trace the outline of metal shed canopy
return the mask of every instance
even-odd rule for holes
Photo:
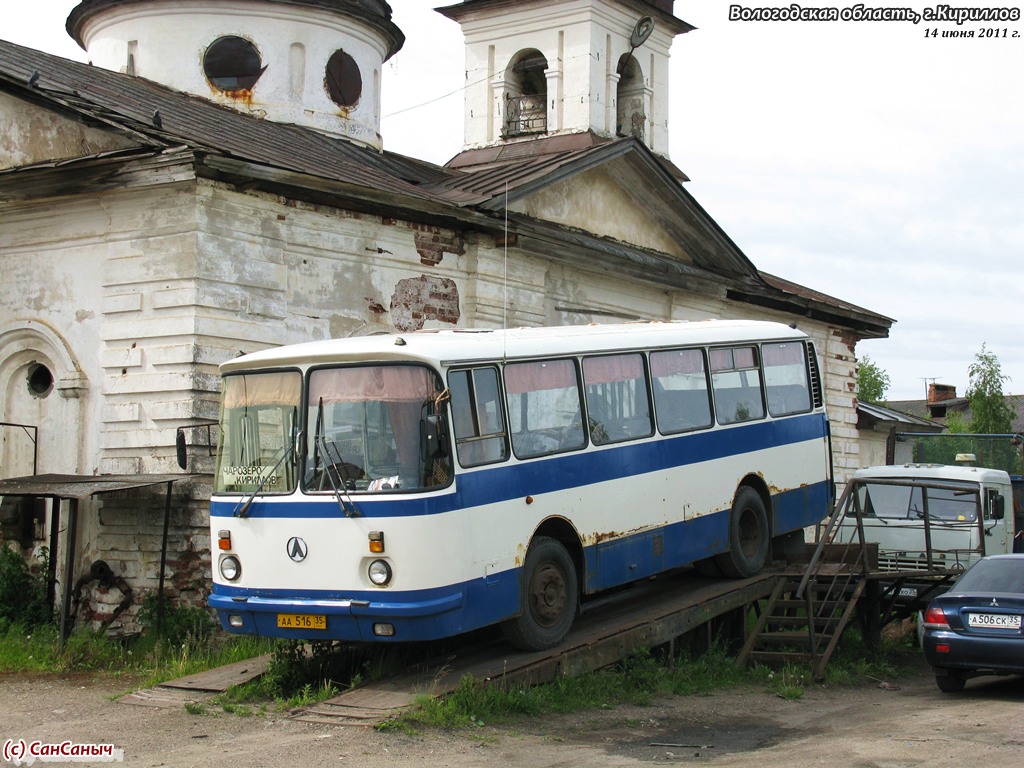
[[[45,474],[0,480],[0,496],[36,496],[53,498],[82,500],[97,494],[133,489],[168,483],[183,479],[184,475],[75,475]]]

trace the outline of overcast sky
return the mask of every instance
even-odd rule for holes
[[[928,380],[953,385],[961,395],[968,386],[968,369],[983,344],[998,357],[1008,381],[1004,393],[1024,393],[1024,22],[970,23],[829,21],[731,22],[726,0],[676,0],[674,14],[698,28],[676,39],[671,62],[671,158],[692,180],[686,188],[760,269],[896,319],[889,339],[864,341],[857,347],[890,375],[889,399],[922,399]],[[408,37],[405,47],[385,65],[382,133],[387,149],[442,164],[462,148],[463,40],[458,25],[431,11],[439,2],[391,0],[395,20]],[[38,0],[22,7],[20,18],[5,14],[0,37],[81,61],[87,57],[64,32],[65,19],[78,0]],[[863,4],[876,8],[908,7],[920,12],[937,4],[888,0]],[[744,7],[789,7],[783,0],[751,0]],[[973,39],[942,37],[951,30],[974,32]],[[957,0],[955,7],[987,8],[975,0]],[[998,37],[979,37],[985,29],[998,31]]]

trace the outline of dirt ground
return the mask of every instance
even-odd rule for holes
[[[455,732],[382,733],[363,727],[314,724],[289,720],[286,712],[244,717],[232,714],[192,715],[181,709],[164,710],[116,703],[113,699],[131,688],[129,681],[100,677],[0,676],[0,740],[112,744],[123,751],[124,764],[135,766],[391,766],[402,768],[501,766],[539,768],[710,763],[719,767],[814,766],[849,766],[853,768],[893,768],[958,766],[1019,767],[1024,759],[1024,680],[983,678],[970,681],[962,694],[940,694],[923,663],[910,675],[853,688],[808,687],[800,700],[784,700],[760,688],[731,689],[705,696],[665,697],[646,707],[619,707]]]

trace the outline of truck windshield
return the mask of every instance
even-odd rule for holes
[[[307,416],[307,437],[304,489],[309,492],[331,492],[336,488],[352,491],[385,492],[421,489],[447,484],[451,474],[450,460],[447,455],[431,455],[424,447],[430,418],[438,415],[445,394],[440,378],[426,366],[397,364],[316,369],[310,374]]]
[[[978,510],[977,487],[965,482],[961,491],[947,488],[928,488],[867,483],[859,488],[861,508],[865,516],[901,519],[924,519],[926,499],[929,516],[932,520],[954,522],[973,522],[977,520]]]
[[[224,377],[214,493],[259,493],[274,494],[289,493],[295,490],[298,476],[295,444],[298,427],[302,377],[298,371],[235,374]]]

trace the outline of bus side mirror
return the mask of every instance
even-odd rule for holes
[[[1001,494],[997,494],[993,497],[993,501],[991,515],[992,519],[997,520],[1002,520],[1005,516],[1005,497]]]
[[[176,447],[177,463],[182,470],[187,470],[187,447],[184,432],[182,428],[178,428],[176,435]]]
[[[428,459],[435,459],[447,456],[447,446],[445,422],[441,415],[427,415],[421,423],[422,447],[423,456]]]

